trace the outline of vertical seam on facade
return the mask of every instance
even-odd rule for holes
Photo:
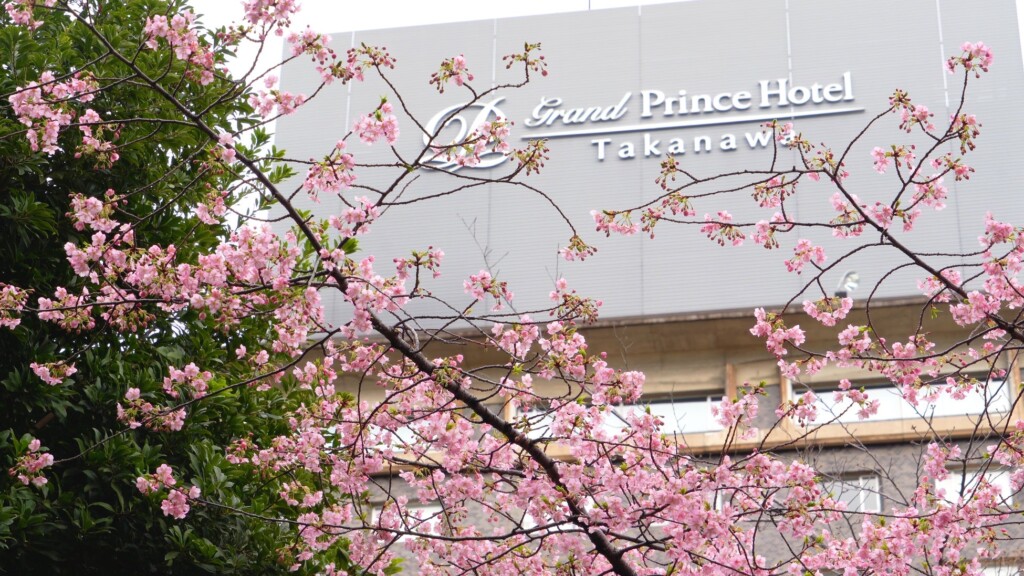
[[[497,51],[498,29],[498,19],[493,19],[492,40],[492,67],[491,86],[493,89],[496,85],[497,62],[498,60]]]
[[[343,130],[343,133],[347,133],[347,129],[350,121],[350,117],[352,93],[352,82],[348,82],[346,85],[347,93],[345,115]],[[350,48],[354,49],[355,46],[356,32],[352,31],[350,38]]]
[[[937,23],[940,72],[942,79],[946,116],[948,119],[951,113],[951,108],[948,81],[949,75],[945,66],[945,60],[946,52],[944,44],[943,26],[943,22],[941,10],[941,0],[935,0]],[[964,254],[964,241],[962,225],[962,216],[957,183],[955,180],[949,184],[953,192],[951,195],[956,213],[955,223],[957,231],[957,243],[960,253]],[[951,142],[947,146],[951,152],[954,148]]]
[[[787,63],[788,78],[791,87],[794,81],[793,74],[793,64],[792,57],[791,36],[790,11],[789,0],[785,0],[785,7],[784,11],[785,15],[786,33]],[[791,112],[793,109],[792,104],[790,108]]]
[[[494,226],[493,215],[494,183],[490,181],[487,185],[487,193],[486,198],[487,208],[485,246],[490,247],[492,238],[492,230]],[[498,18],[493,19],[492,36],[492,64],[491,87],[493,89],[497,85],[496,80],[498,61],[497,49],[498,35]]]
[[[342,134],[347,134],[351,125],[350,120],[353,91],[353,82],[349,81],[346,85],[347,93],[344,125],[342,129]],[[336,305],[342,300],[336,291],[331,291],[335,300],[335,309],[339,311],[345,307]],[[350,49],[354,49],[356,45],[356,31],[353,30],[350,36]],[[342,200],[339,195],[336,199],[339,213],[342,213],[345,207]]]
[[[640,247],[639,269],[640,289],[640,315],[646,314],[646,301],[645,264],[645,254],[644,247],[646,242],[641,241],[637,243]],[[638,74],[639,88],[643,90],[643,71],[644,49],[642,23],[642,16],[641,5],[638,4],[637,32],[638,42],[638,55],[639,59]],[[639,188],[639,199],[642,204],[644,195],[644,183],[648,181],[644,179]],[[642,163],[640,169],[641,176],[643,176],[645,171],[645,164]]]
[[[937,20],[939,47],[939,56],[940,68],[942,72],[942,81],[945,100],[945,104],[948,114],[950,106],[949,91],[947,74],[944,64],[945,56],[944,39],[942,27],[941,0],[935,0]]]
[[[784,7],[786,38],[787,66],[788,86],[790,89],[794,84],[793,62],[790,11],[790,7],[789,0],[784,0]],[[790,151],[794,167],[799,159],[799,153],[794,149]],[[790,116],[790,120],[795,120],[792,115],[795,113],[795,107],[791,102],[789,108]],[[793,210],[795,216],[799,217],[799,203],[795,203]]]

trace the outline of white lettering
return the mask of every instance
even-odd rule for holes
[[[462,145],[470,135],[492,119],[508,117],[497,107],[505,98],[499,97],[490,102],[478,102],[472,105],[456,104],[442,109],[424,124],[423,142],[425,146],[436,146],[438,142],[448,141],[453,145]],[[437,153],[426,162],[435,168],[454,172],[463,167],[454,159],[443,153]],[[472,167],[478,169],[490,168],[507,161],[506,154],[494,151],[481,153],[480,162]],[[464,115],[479,110],[469,121]],[[454,131],[454,136],[449,138]]]
[[[661,142],[657,140],[652,141],[651,137],[649,133],[644,133],[644,153],[645,157],[656,156],[660,156],[661,154],[657,147]]]
[[[836,83],[830,84],[825,87],[823,93],[824,100],[828,102],[839,102],[842,100],[844,87],[841,84]]]
[[[721,137],[720,146],[720,150],[737,150],[735,135],[731,134],[726,134]]]
[[[665,99],[664,93],[658,90],[645,90],[641,92],[641,117],[646,118],[652,116],[651,108],[657,106],[663,103]]]
[[[704,147],[704,151],[709,152],[711,151],[711,138],[708,136],[699,136],[694,139],[694,145],[693,145],[695,152],[700,153],[702,145]]]
[[[558,112],[555,110],[548,110],[548,108],[554,108],[561,105],[562,101],[560,98],[546,98],[542,96],[538,105],[532,110],[530,119],[526,119],[524,124],[529,127],[538,127],[544,125],[550,125],[554,120],[554,118],[549,119],[553,113]]]
[[[620,144],[618,154],[619,158],[624,159],[630,159],[635,157],[635,149],[633,144],[628,142]]]
[[[592,107],[588,108],[569,109],[564,115],[563,124],[577,124],[584,123],[591,119],[596,119],[601,111],[601,107]]]
[[[777,97],[778,101],[777,106],[784,106],[789,104],[786,98],[788,80],[784,78],[779,78],[776,83],[778,88],[771,88],[772,81],[766,80],[760,82],[761,94],[760,108],[771,106],[771,97]]]
[[[678,92],[679,96],[679,105],[678,110],[680,115],[684,115],[688,113],[687,103],[686,90],[681,90]]]
[[[626,114],[627,110],[625,105],[631,97],[632,93],[630,92],[626,92],[621,100],[617,104],[606,109],[600,120],[604,121],[609,120],[613,121],[619,119]]]
[[[673,155],[680,155],[685,154],[685,145],[683,139],[679,138],[674,138],[670,140],[668,149],[667,150],[668,154]]]
[[[712,99],[710,95],[700,95],[691,97],[691,112],[708,112],[712,111]]]
[[[822,87],[820,84],[816,83],[811,86],[812,102],[817,103],[822,103],[824,100],[821,93]]]
[[[731,93],[720,93],[714,97],[713,104],[714,110],[721,112],[727,111],[731,109]]]
[[[811,92],[806,87],[796,86],[789,91],[788,96],[791,103],[795,105],[801,105],[807,102],[811,97]]]
[[[602,162],[605,158],[605,146],[611,143],[611,139],[600,139],[596,140],[592,140],[591,143],[593,145],[597,145],[597,159]]]
[[[664,110],[663,115],[666,116],[671,116],[675,114],[674,104],[677,102],[676,98],[667,98],[665,102]]]
[[[767,147],[771,140],[771,134],[767,132],[759,132],[755,133],[746,133],[745,137],[748,143],[751,148],[762,147]]]
[[[751,93],[746,91],[736,92],[732,97],[732,107],[737,110],[745,110],[750,108]]]

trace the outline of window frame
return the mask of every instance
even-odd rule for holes
[[[875,471],[863,471],[836,475],[823,478],[820,484],[825,492],[829,493],[834,500],[847,503],[846,512],[864,514],[877,514],[883,510],[884,496],[881,489],[881,476]],[[849,504],[854,501],[843,496],[855,493],[858,504],[855,508]],[[850,490],[843,490],[847,486]]]

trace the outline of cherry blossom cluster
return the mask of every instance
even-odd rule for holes
[[[483,155],[489,153],[505,155],[514,152],[507,140],[510,136],[511,122],[503,118],[499,118],[493,121],[485,122],[462,141],[445,146],[434,146],[435,159],[442,159],[448,162],[453,162],[460,167],[471,167],[479,165]],[[521,159],[521,167],[526,167],[527,171],[538,169],[535,162]]]
[[[559,250],[560,255],[567,261],[573,261],[577,260],[582,261],[596,253],[596,247],[589,245],[578,235],[573,235],[570,239],[568,245]]]
[[[960,273],[954,269],[943,270],[940,278],[934,276],[921,282],[920,287],[940,301],[949,301],[952,318],[961,326],[973,325],[995,316],[1004,305],[1012,309],[1024,306],[1023,286],[1018,278],[1024,267],[1024,229],[996,220],[989,212],[986,216],[985,231],[979,239],[984,260],[981,266],[984,280],[979,289],[966,291],[960,287]],[[1004,246],[1005,251],[997,254],[992,251],[999,246]]]
[[[302,94],[294,94],[277,89],[278,78],[274,75],[268,75],[264,80],[265,90],[254,91],[249,95],[248,102],[257,112],[261,117],[281,116],[290,114],[305,103],[307,97]]]
[[[24,446],[25,452],[19,456],[14,466],[8,470],[8,475],[16,479],[24,485],[29,486],[42,487],[48,483],[47,478],[42,474],[42,470],[53,465],[54,461],[53,455],[44,450],[39,439],[31,438]]]
[[[778,239],[776,237],[776,232],[785,232],[793,227],[785,224],[785,218],[782,213],[777,212],[772,215],[771,220],[761,220],[756,223],[751,238],[753,242],[769,250],[780,247]]]
[[[110,238],[98,231],[84,249],[69,243],[66,247],[69,261],[77,274],[98,283],[101,278],[106,280],[95,299],[95,304],[102,304],[104,318],[122,330],[135,330],[152,316],[135,302],[140,297],[160,298],[157,307],[168,313],[191,307],[199,311],[201,318],[211,317],[219,321],[224,329],[237,323],[256,307],[268,305],[269,301],[264,294],[247,290],[244,286],[267,286],[280,292],[275,301],[284,306],[291,304],[303,309],[304,297],[300,291],[290,291],[287,279],[298,255],[293,236],[287,235],[282,241],[265,225],[260,228],[241,228],[213,253],[198,256],[198,265],[178,262],[175,246],[134,247],[131,233],[119,233]],[[92,315],[93,297],[86,285],[78,295],[59,287],[55,294],[56,302],[45,297],[39,300],[40,318],[58,323],[67,330],[89,329],[96,324]],[[78,220],[87,223],[95,209],[95,203],[83,202]]]
[[[550,292],[549,299],[557,305],[552,315],[574,321],[578,320],[586,324],[595,322],[599,314],[599,308],[603,305],[602,301],[582,296],[575,290],[570,290],[566,278],[559,278],[555,284],[555,289]]]
[[[34,10],[37,4],[41,4],[47,8],[51,8],[56,5],[57,0],[16,0],[11,0],[4,3],[4,8],[14,24],[26,27],[30,30],[35,30],[44,23],[40,20],[34,20]]]
[[[821,174],[825,174],[837,182],[841,182],[849,177],[849,173],[845,168],[845,164],[838,159],[832,149],[828,148],[818,148],[812,157],[804,159],[805,165],[810,171],[806,172],[806,176],[813,181],[820,181]],[[791,183],[790,196],[794,192],[795,182]],[[806,149],[810,149],[809,142]]]
[[[82,143],[76,151],[75,157],[89,156],[95,158],[98,166],[108,168],[114,164],[120,157],[116,147],[112,142],[102,140],[105,130],[111,129],[110,125],[103,123],[99,114],[92,109],[88,109],[79,118],[78,126],[83,136]],[[115,138],[118,132],[114,128]]]
[[[399,135],[399,129],[397,119],[394,115],[392,105],[385,100],[371,113],[360,117],[356,122],[353,130],[365,144],[371,145],[381,139],[386,140],[389,145],[394,145]]]
[[[83,288],[81,294],[70,293],[65,287],[58,287],[55,291],[55,300],[43,297],[38,297],[38,316],[40,320],[55,322],[62,328],[69,331],[86,331],[95,328],[95,320],[92,316],[92,307],[90,303],[90,294],[87,287]]]
[[[529,315],[522,315],[518,323],[513,324],[507,328],[501,323],[495,323],[492,327],[491,331],[495,345],[513,358],[523,360],[539,337],[539,328],[532,320]]]
[[[163,389],[171,398],[178,399],[182,391],[186,391],[187,395],[193,398],[201,398],[207,394],[209,387],[209,382],[213,377],[210,371],[200,371],[194,363],[190,363],[180,370],[174,367],[169,367],[169,376],[163,379]]]
[[[740,439],[751,439],[757,437],[758,429],[754,424],[759,410],[759,397],[766,395],[763,383],[753,386],[746,382],[741,388],[739,396],[735,398],[725,398],[719,403],[712,405],[711,411],[717,422],[725,429],[737,429],[742,430]]]
[[[136,477],[136,487],[142,494],[150,494],[158,492],[165,488],[171,488],[176,485],[177,481],[173,476],[173,468],[166,464],[160,464],[153,473],[143,476]]]
[[[990,48],[980,41],[976,43],[966,42],[961,45],[962,55],[950,57],[946,62],[946,67],[950,74],[954,73],[958,66],[962,66],[967,73],[974,72],[975,77],[980,77],[980,72],[988,72],[989,67],[993,61],[993,54]]]
[[[640,230],[640,226],[632,222],[631,217],[631,211],[602,211],[594,210],[590,212],[595,222],[597,231],[604,232],[607,237],[614,233],[625,235],[631,235]]]
[[[21,315],[29,296],[29,292],[12,285],[0,283],[0,327],[12,329],[16,328],[21,322]]]
[[[483,373],[458,354],[428,359],[407,303],[428,293],[420,286],[422,270],[437,276],[443,252],[433,247],[394,260],[395,276],[378,273],[372,254],[355,261],[352,237],[369,233],[387,201],[341,197],[348,207],[324,220],[295,219],[296,231],[277,236],[269,226],[241,226],[214,249],[187,258],[173,245],[137,245],[131,226],[117,222],[123,199],[110,190],[103,199],[73,195],[70,215],[77,229],[92,235],[65,247],[70,265],[86,285],[39,299],[39,317],[75,331],[95,328],[94,309],[114,330],[133,331],[155,316],[190,312],[226,332],[254,313],[273,318],[273,330],[256,351],[239,346],[233,354],[252,371],[255,392],[286,378],[305,395],[272,437],[242,436],[226,451],[228,461],[266,479],[283,504],[292,508],[295,540],[281,551],[282,560],[296,570],[345,541],[347,558],[368,573],[387,573],[399,545],[415,556],[421,573],[624,573],[658,574],[671,561],[688,575],[805,574],[841,566],[849,573],[898,573],[924,558],[939,576],[978,575],[979,566],[965,555],[991,552],[1006,511],[990,484],[954,503],[941,500],[930,480],[922,479],[909,506],[888,510],[884,523],[867,515],[858,530],[843,513],[846,506],[824,490],[816,469],[757,451],[701,462],[641,403],[645,375],[613,368],[605,354],[592,351],[579,325],[595,321],[601,303],[578,295],[560,278],[551,293],[550,321],[540,324],[527,314],[480,320],[466,307],[452,316],[477,328],[477,336],[499,359]],[[841,155],[813,147],[789,124],[771,123],[775,143],[801,155],[803,168],[774,174],[752,184],[754,200],[775,214],[753,226],[752,240],[768,249],[780,246],[776,236],[796,228],[785,208],[803,174],[835,186],[833,234],[851,239],[871,225],[884,235],[895,219],[911,226],[921,206],[941,209],[949,193],[941,181],[948,172],[965,179],[970,170],[950,154],[931,164],[938,173],[923,179],[911,147],[876,148],[871,155],[879,173],[895,163],[911,201],[867,204],[842,188],[847,174]],[[863,324],[837,328],[837,343],[821,354],[793,360],[807,339],[800,326],[788,327],[781,314],[758,309],[752,333],[764,339],[786,377],[815,374],[831,364],[876,372],[895,383],[909,403],[933,401],[940,393],[963,399],[986,384],[947,376],[995,349],[940,352],[925,333],[886,341]],[[1018,279],[1024,254],[1023,231],[990,216],[982,241],[980,273],[973,277],[954,268],[931,271],[921,287],[935,302],[949,301],[954,320],[984,327],[1002,307],[1024,307]],[[215,375],[192,364],[170,368],[161,390],[127,389],[117,415],[129,429],[181,430],[189,403],[207,397]],[[60,89],[52,77],[24,91],[15,111],[55,154],[57,134],[75,119],[66,102],[91,97],[92,86]],[[690,197],[670,188],[685,171],[671,158],[658,178],[667,195],[635,210],[593,212],[598,231],[630,234],[653,227],[659,220],[695,216]],[[309,30],[289,36],[294,56],[311,55],[324,81],[362,79],[364,72],[395,66],[385,50],[361,45],[340,61],[324,36]],[[172,50],[208,83],[213,63],[186,14],[147,20],[148,47]],[[510,123],[499,118],[462,143],[462,166],[470,166],[488,151],[512,156],[527,175],[541,167],[548,151],[540,140],[516,151],[508,144]],[[163,514],[181,520],[201,496],[198,486],[182,487],[166,463],[135,481],[140,493],[160,497]],[[353,187],[356,163],[341,140],[324,160],[312,163],[302,186],[312,197]],[[756,420],[764,387],[745,386],[738,397],[714,405],[714,415],[730,437],[757,440]],[[753,554],[756,536],[749,519],[768,516],[793,545],[791,562],[779,564]],[[297,6],[291,0],[246,0],[247,23],[283,34]],[[395,142],[399,134],[391,105],[384,101],[374,112],[359,119],[353,131],[363,142]],[[475,302],[493,301],[498,310],[513,297],[508,286],[484,270],[463,282]],[[717,243],[739,245],[747,237],[724,209],[693,224]],[[802,304],[815,321],[832,328],[849,315],[852,299],[824,296]],[[44,485],[40,470],[54,462],[35,439],[10,473],[26,484]],[[274,91],[275,78],[249,100],[260,115],[288,113],[304,99]],[[824,249],[801,238],[786,266],[793,272],[826,273]],[[116,151],[101,140],[102,118],[87,111],[80,117],[84,151],[111,159]],[[29,291],[0,284],[0,325],[17,328]],[[820,398],[808,391],[778,413],[808,427],[819,417]],[[230,202],[226,192],[208,187],[194,215],[206,224],[217,224]],[[448,59],[430,81],[439,89],[473,80],[462,56]],[[327,322],[322,297],[332,287],[342,292],[352,317],[339,327]],[[931,113],[902,95],[895,98],[904,129],[919,125],[930,131]],[[926,473],[940,479],[959,448],[935,443],[927,447]],[[852,402],[866,418],[878,410],[878,402],[844,380],[833,399]],[[965,114],[954,119],[945,139],[972,149],[978,122]],[[545,60],[531,43],[504,61],[545,75]],[[31,366],[39,377],[53,385],[75,372],[68,360]],[[233,134],[223,133],[211,150],[226,165],[244,159]],[[992,56],[981,43],[967,47],[959,63],[969,70],[986,69]],[[341,379],[357,379],[382,400],[372,403],[335,389]],[[1014,435],[988,451],[1007,466],[1021,464]],[[412,489],[410,496],[379,492],[381,475],[397,473]],[[595,251],[574,233],[562,256],[581,260]],[[544,398],[533,385],[544,378],[566,392]],[[467,522],[469,511],[483,508],[487,526]],[[988,344],[1007,337],[1006,330],[987,327]],[[442,512],[417,510],[417,503],[437,502]],[[310,357],[313,334],[327,334]],[[555,448],[567,451],[572,458],[554,459]],[[356,338],[374,332],[373,343]]]
[[[749,331],[754,335],[765,339],[767,349],[777,356],[783,356],[787,354],[786,343],[799,347],[805,340],[805,332],[797,325],[787,329],[782,318],[777,313],[768,313],[762,308],[756,308],[755,313],[756,325]]]
[[[254,26],[261,26],[274,29],[274,33],[279,36],[283,35],[284,31],[292,26],[290,18],[300,9],[297,0],[244,0],[243,4],[245,20]]]
[[[227,132],[220,132],[217,140],[217,144],[211,151],[211,155],[216,159],[226,164],[230,164],[235,162],[237,154],[235,147],[235,140],[233,135]]]
[[[483,270],[472,275],[463,283],[465,292],[473,297],[475,301],[484,301],[489,294],[493,300],[492,311],[498,311],[504,308],[504,302],[510,302],[513,298],[513,293],[507,288],[507,282],[495,280],[487,270]]]
[[[818,398],[812,390],[807,390],[795,401],[789,401],[781,405],[776,411],[776,417],[782,418],[790,413],[800,426],[807,427],[816,421],[818,417]]]
[[[318,201],[320,191],[335,194],[342,190],[351,188],[357,176],[354,171],[355,163],[353,156],[345,151],[346,145],[344,141],[337,141],[334,150],[321,161],[317,162],[311,159],[312,165],[308,171],[302,185],[304,189],[314,201]]]
[[[859,199],[855,194],[851,194],[852,205],[843,194],[837,192],[832,195],[831,200],[832,207],[838,214],[829,223],[832,228],[832,235],[837,238],[850,238],[860,236],[863,232],[867,223],[858,209]]]
[[[369,233],[373,221],[380,217],[380,210],[367,196],[355,197],[356,205],[350,206],[344,209],[340,216],[332,215],[328,218],[329,226],[338,231],[346,238]]]
[[[786,270],[800,275],[804,266],[809,263],[820,269],[826,260],[826,255],[823,247],[813,245],[810,240],[804,239],[799,239],[794,249],[794,256],[785,262]]]
[[[72,219],[76,230],[83,231],[88,227],[95,231],[108,234],[118,227],[118,223],[111,218],[120,200],[113,189],[108,189],[104,196],[104,201],[98,198],[88,197],[79,193],[70,194],[71,208],[67,215]]]
[[[899,129],[908,133],[912,132],[915,127],[920,126],[925,132],[930,133],[935,131],[935,127],[931,122],[931,118],[935,116],[926,106],[913,104],[909,95],[904,90],[896,90],[889,100],[891,111],[900,113],[900,120]]]
[[[82,73],[77,73],[63,80],[59,80],[48,70],[40,76],[39,82],[34,81],[14,92],[8,99],[19,121],[27,127],[26,136],[33,151],[42,151],[52,156],[59,148],[57,142],[60,131],[71,124],[76,116],[71,106],[72,101],[84,103],[92,101],[95,97],[98,85],[93,79]]]
[[[190,510],[189,502],[198,499],[201,495],[201,490],[196,486],[190,486],[187,491],[173,487],[178,483],[173,476],[173,469],[166,464],[161,464],[154,473],[138,477],[136,481],[136,487],[143,494],[158,494],[167,489],[167,493],[161,503],[161,509],[164,515],[179,519],[184,519]]]
[[[803,308],[805,312],[823,325],[831,327],[835,326],[837,321],[844,319],[852,308],[853,302],[851,298],[845,297],[826,297],[816,301],[806,300],[803,304]]]
[[[786,182],[785,176],[776,176],[765,182],[759,183],[754,186],[753,196],[762,208],[778,208],[786,198],[796,193],[797,180]],[[808,175],[816,175],[816,173],[812,173]]]
[[[888,168],[891,160],[895,161],[896,168],[901,168],[905,166],[908,171],[914,171],[916,157],[914,145],[905,146],[901,145],[891,145],[888,151],[877,146],[872,150],[871,154],[874,160],[874,168],[879,174],[884,174]]]
[[[225,200],[228,195],[227,191],[210,190],[204,197],[202,202],[195,205],[195,213],[198,219],[202,222],[209,225],[216,225],[220,223],[220,219],[226,214],[227,210]]]
[[[145,44],[150,50],[157,50],[160,45],[158,40],[165,40],[176,58],[188,64],[186,75],[205,86],[214,80],[214,56],[212,51],[199,40],[198,34],[193,27],[195,16],[192,11],[186,9],[168,19],[165,15],[155,15],[146,19],[145,32],[147,36]]]
[[[679,216],[686,217],[694,217],[696,213],[692,206],[688,197],[676,192],[670,192],[662,198],[661,203],[657,206],[651,206],[646,208],[641,215],[642,230],[648,233],[653,240],[654,236],[654,229],[658,222],[665,218],[667,212],[673,217]]]
[[[918,282],[918,287],[924,295],[932,299],[937,302],[949,302],[953,296],[946,284],[955,288],[960,286],[961,282],[961,274],[956,268],[947,268],[940,272],[942,279],[934,276],[925,279]]]
[[[511,149],[510,159],[517,163],[517,171],[524,171],[527,176],[540,171],[544,166],[545,161],[549,159],[548,155],[549,151],[546,140],[540,139],[536,140],[530,140],[525,147]]]
[[[402,276],[390,277],[383,277],[374,270],[374,257],[370,256],[357,262],[347,260],[344,269],[344,274],[350,278],[345,293],[345,299],[353,305],[353,320],[341,329],[346,338],[355,338],[357,334],[370,332],[372,328],[371,314],[386,312],[397,312],[409,301],[409,295]]]
[[[729,242],[732,246],[741,246],[746,237],[739,227],[732,224],[732,216],[728,211],[722,210],[717,212],[717,218],[713,217],[709,214],[705,214],[704,219],[705,224],[701,226],[700,231],[710,239],[722,246]]]
[[[76,373],[77,369],[73,363],[59,361],[42,364],[32,362],[30,367],[36,375],[46,383],[52,386],[60,384],[67,378]]]
[[[441,262],[444,256],[444,252],[431,246],[424,251],[412,251],[411,257],[407,258],[395,258],[394,261],[396,268],[397,277],[403,281],[408,279],[410,275],[410,271],[414,271],[417,279],[421,268],[431,272],[433,278],[437,278],[441,276],[440,267]]]
[[[857,415],[859,419],[866,419],[876,414],[880,405],[880,400],[870,398],[863,387],[855,389],[849,379],[841,379],[838,384],[838,388],[833,394],[833,401],[838,404],[848,400],[853,404],[858,406]]]
[[[1011,474],[1011,485],[1014,492],[1021,490],[1024,485],[1024,420],[1017,420],[1010,431],[1001,438],[999,443],[988,446],[986,453],[996,462],[1013,470]]]
[[[503,56],[502,60],[505,64],[506,69],[510,69],[517,64],[522,64],[527,71],[537,72],[544,76],[548,76],[547,63],[543,54],[539,54],[541,47],[541,43],[533,43],[525,42],[523,51]]]
[[[131,429],[135,429],[143,426],[156,431],[180,431],[184,424],[186,417],[185,409],[161,408],[157,407],[143,399],[139,389],[132,387],[127,390],[124,396],[127,406],[117,403],[117,418]]]
[[[952,173],[956,181],[969,180],[970,174],[974,172],[974,168],[964,164],[962,158],[954,158],[950,152],[940,157],[933,159],[930,164],[935,170],[939,170],[941,175]]]
[[[288,38],[293,56],[304,54],[310,55],[316,65],[316,69],[325,83],[329,84],[338,79],[345,83],[353,80],[362,81],[367,68],[394,68],[395,60],[384,48],[364,44],[348,50],[344,61],[340,60],[337,55],[329,46],[330,37],[307,28],[300,33],[291,33]]]
[[[438,71],[432,74],[430,82],[440,93],[444,93],[445,85],[452,81],[456,86],[461,87],[468,81],[473,81],[474,76],[469,72],[464,55],[460,55],[446,59],[442,62]]]

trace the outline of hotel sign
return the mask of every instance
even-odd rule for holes
[[[677,134],[654,134],[674,130],[743,124],[758,124],[772,120],[831,116],[863,112],[864,108],[848,106],[854,99],[852,74],[848,70],[832,82],[795,85],[786,78],[759,81],[755,89],[707,94],[690,94],[684,89],[671,94],[655,88],[626,93],[612,104],[569,107],[563,98],[542,96],[528,117],[517,123],[526,129],[520,139],[584,138],[593,148],[596,160],[603,161],[610,157],[625,159],[684,155],[688,150],[710,153],[714,147],[727,152],[743,146],[753,149],[770,145],[770,135],[758,129],[712,135],[703,134],[687,139]],[[500,97],[489,102],[450,106],[435,114],[425,126],[424,145],[431,141],[427,133],[456,132],[449,143],[462,144],[486,122],[506,117],[498,106],[506,98]],[[487,152],[473,168],[484,169],[500,165],[506,157],[498,152]],[[456,170],[463,167],[450,160],[436,159],[430,163],[439,169]],[[623,125],[619,123],[633,107],[639,110],[639,123]],[[761,111],[757,114],[727,115],[731,112],[753,110]],[[807,104],[825,106],[809,109],[797,109]]]
[[[400,60],[385,81],[368,73],[364,82],[327,86],[320,97],[278,121],[275,144],[295,159],[320,158],[387,94],[404,135],[392,147],[351,145],[358,185],[342,199],[322,194],[319,202],[296,195],[296,206],[322,219],[341,211],[354,195],[383,198],[389,207],[362,245],[381,262],[408,257],[409,249],[433,246],[446,250],[444,273],[427,288],[436,299],[413,302],[415,314],[442,316],[450,312],[441,302],[466,304],[463,280],[485,268],[509,284],[517,294],[509,314],[546,309],[552,281],[563,275],[579,293],[603,299],[603,318],[630,318],[783,305],[804,283],[753,243],[727,252],[695,232],[704,215],[727,209],[737,223],[755,223],[773,214],[741,193],[729,199],[720,190],[743,190],[772,168],[806,168],[799,150],[778,150],[761,125],[768,121],[790,122],[819,151],[831,148],[851,172],[843,186],[869,206],[901,190],[907,171],[878,174],[872,168],[872,149],[895,144],[931,147],[936,142],[921,130],[900,131],[898,115],[886,115],[864,132],[874,115],[886,111],[893,89],[902,89],[935,114],[935,125],[957,111],[963,79],[948,74],[939,55],[958,54],[961,42],[982,40],[997,51],[997,63],[980,79],[971,78],[966,109],[984,125],[979,145],[990,153],[972,154],[968,162],[976,170],[968,183],[959,182],[946,210],[927,214],[913,240],[933,253],[958,253],[973,243],[988,211],[1006,220],[1023,219],[1024,203],[1006,190],[1024,186],[1024,179],[1010,158],[1024,153],[1024,115],[1016,113],[1024,80],[1017,12],[1013,2],[986,2],[984,11],[955,0],[897,3],[875,0],[830,3],[828,10],[809,0],[696,0],[684,2],[334,35],[336,46],[380,45]],[[660,226],[654,243],[638,237],[606,239],[591,223],[593,210],[621,210],[658,202],[660,166],[671,154],[682,172],[673,184],[684,189],[696,214],[681,226]],[[406,174],[397,168],[428,160],[422,133],[436,134],[433,145],[465,142],[476,130],[501,117],[513,122],[509,144],[519,149],[532,139],[548,139],[547,160],[538,172],[511,178],[517,167],[504,155],[487,148],[475,167],[461,167],[447,158],[434,158],[429,169]],[[884,276],[900,264],[867,249],[842,262],[828,277],[855,268],[866,283],[886,276],[877,298],[919,295],[916,275]],[[801,192],[785,204],[790,215],[803,221],[828,221],[835,217],[832,181],[800,178]],[[475,76],[470,89],[487,95],[466,108],[474,93],[454,86],[440,94],[428,79],[440,61],[463,53]],[[519,88],[489,89],[523,82],[519,65],[509,69],[502,55],[521,51],[524,42],[541,42],[551,73]],[[305,59],[293,59],[281,71],[282,90],[308,95],[320,90],[321,77]],[[591,264],[566,263],[558,253],[574,232],[599,249]],[[808,230],[805,238],[838,255],[848,244],[825,228]],[[339,297],[330,321],[342,322],[352,308]],[[298,161],[292,187],[299,188],[308,165]],[[401,107],[391,90],[402,93]]]

